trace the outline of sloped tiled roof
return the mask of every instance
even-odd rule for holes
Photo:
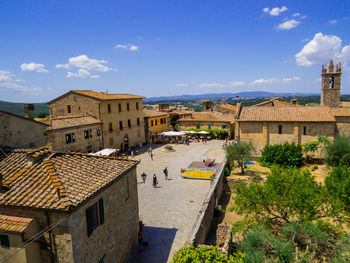
[[[233,122],[234,120],[234,116],[229,114],[224,114],[220,112],[214,112],[194,112],[192,115],[192,119],[191,117],[185,118],[181,118],[177,120],[179,121],[200,121],[227,122]]]
[[[68,128],[72,127],[88,125],[97,124],[101,123],[101,121],[91,116],[61,116],[63,117],[52,118],[50,121],[52,130],[57,129]]]
[[[172,110],[170,113],[182,115],[183,114],[190,114],[194,113],[194,111],[188,110]]]
[[[0,206],[10,206],[68,211],[79,205],[102,188],[113,182],[120,175],[137,165],[136,161],[113,157],[103,157],[78,153],[68,153],[52,152],[45,147],[37,151],[16,150],[11,153],[4,159],[0,163],[0,172],[3,177],[3,184],[6,190],[0,193]],[[28,158],[34,160],[33,164],[28,163]]]
[[[73,93],[74,93],[92,98],[99,100],[110,100],[129,99],[141,99],[144,97],[143,96],[128,94],[109,94],[102,92],[98,92],[90,90],[72,90],[54,99],[47,103],[48,104],[50,104],[60,99],[68,94]]]
[[[25,231],[25,230],[34,219],[35,218],[30,217],[16,216],[14,215],[0,214],[0,231],[12,232],[16,232],[21,233]]]
[[[332,111],[334,116],[345,117],[350,117],[350,108],[332,108]]]
[[[297,107],[243,107],[238,121],[267,121],[290,122],[336,122],[332,112],[331,108],[327,107],[320,107],[302,106]]]
[[[216,104],[216,108],[217,107],[225,109],[232,111],[236,111],[237,110],[237,106],[236,105],[226,104]]]
[[[253,107],[269,106],[272,107],[292,107],[299,106],[299,105],[295,103],[296,104],[286,102],[283,98],[277,97],[276,98],[272,98],[257,104],[250,106]]]
[[[147,117],[153,117],[164,116],[168,116],[169,114],[170,113],[153,110],[150,110],[144,109],[143,112],[144,112],[144,116]]]

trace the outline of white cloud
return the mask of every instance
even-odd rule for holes
[[[300,80],[300,78],[298,77],[287,77],[289,78],[277,79],[279,78],[274,78],[266,79],[262,78],[255,80],[250,83],[253,85],[270,84],[279,84],[283,83],[286,84],[291,82],[294,81]]]
[[[45,67],[43,64],[35,63],[36,62],[33,62],[29,63],[22,63],[21,68],[22,71],[32,71],[42,73],[47,73],[49,72]]]
[[[312,40],[305,45],[300,52],[295,55],[296,63],[301,66],[305,66],[320,65],[323,63],[327,62],[331,59],[340,60],[344,63],[345,67],[350,64],[350,45],[342,46],[342,41],[339,37],[332,35],[324,35],[321,33],[317,33]]]
[[[293,28],[294,28],[300,24],[300,21],[296,21],[295,19],[292,19],[288,20],[280,24],[276,27],[279,30],[289,30]]]
[[[125,49],[124,50],[136,51],[140,48],[139,47],[133,44],[118,44],[113,48]]]
[[[91,59],[87,57],[89,56],[83,55],[79,55],[81,56],[73,57],[69,58],[69,59],[67,64],[58,64],[57,63],[56,68],[61,69],[67,69],[78,68],[78,72],[76,73],[69,71],[67,73],[66,77],[71,78],[71,77],[88,78],[95,79],[100,77],[100,75],[91,75],[89,71],[106,72],[113,70],[113,69],[105,65],[109,63],[107,61],[103,60]]]
[[[335,25],[337,22],[338,24],[338,20],[330,20],[328,21],[330,25]]]
[[[306,19],[307,17],[307,15],[304,15],[299,18],[301,19]]]
[[[8,71],[0,70],[0,81],[11,81],[12,79],[12,77],[16,76],[13,74],[10,73],[12,72]]]
[[[57,64],[55,67],[59,69],[70,69],[71,68],[70,64]]]
[[[177,83],[176,86],[179,87],[186,87],[189,85],[186,83]]]
[[[231,87],[237,87],[244,86],[246,83],[243,81],[233,81],[235,82],[230,82],[229,85]]]
[[[271,9],[267,7],[261,10],[263,10],[263,12],[268,13],[272,16],[277,16],[281,14],[283,12],[288,10],[288,8],[284,6],[280,8],[278,7],[271,8]]]
[[[216,83],[202,83],[198,85],[200,86],[198,87],[225,87],[225,86],[224,84]]]
[[[301,15],[298,11],[297,13],[293,13],[292,16],[292,17],[296,17]]]

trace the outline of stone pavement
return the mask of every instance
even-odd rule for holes
[[[142,253],[137,253],[137,245],[133,248],[128,261],[130,263],[164,263],[171,260],[173,253],[185,245],[189,238],[196,218],[210,188],[210,180],[201,180],[181,179],[180,168],[186,168],[192,161],[200,161],[206,157],[214,157],[218,163],[224,159],[224,154],[221,145],[221,141],[209,141],[205,144],[201,143],[193,143],[190,145],[172,145],[176,151],[172,152],[166,152],[163,146],[153,150],[154,158],[153,162],[147,152],[134,157],[134,159],[142,159],[137,169],[139,203],[140,217],[143,221],[145,226],[143,232],[144,238],[149,244]],[[158,187],[153,189],[152,182],[153,173],[157,174],[158,182]],[[168,167],[169,175],[169,181],[166,182],[163,171],[166,165]],[[146,184],[142,183],[141,175],[144,171],[147,175]]]

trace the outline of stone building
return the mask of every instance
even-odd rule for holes
[[[321,73],[322,78],[321,101],[321,106],[339,107],[340,105],[340,99],[341,77],[341,64],[340,62],[337,64],[336,71],[334,71],[334,64],[332,60],[331,60],[329,65],[328,72],[327,71],[327,66],[326,64],[322,65],[322,75]]]
[[[48,103],[50,110],[50,115],[54,118],[62,116],[88,115],[102,121],[103,148],[117,148],[123,151],[135,145],[138,145],[145,142],[144,128],[142,124],[143,114],[142,96],[126,94],[110,94],[88,90],[73,90],[53,100]]]
[[[102,150],[103,141],[102,140],[102,126],[101,121],[91,116],[79,115],[81,116],[62,116],[54,118],[49,118],[49,125],[50,125],[47,129],[47,144],[52,150],[57,151],[87,152],[94,152]]]
[[[33,120],[34,115],[33,112],[34,108],[33,104],[29,104],[32,106],[25,106],[25,112],[27,117],[23,117],[15,114],[0,110],[0,148],[10,149],[23,148],[32,148],[44,146],[46,145],[46,133],[45,131],[48,126],[46,124]]]
[[[260,151],[267,145],[280,144],[287,142],[301,144],[316,140],[319,135],[323,135],[333,139],[335,135],[336,120],[330,107],[315,107],[302,106],[298,107],[243,107],[239,117],[237,120],[237,134],[241,141],[250,141],[255,145],[256,151],[255,155],[260,155]]]
[[[226,103],[217,103],[214,108],[214,110],[220,112],[224,114],[228,114],[235,115],[237,111],[238,107],[239,109],[240,102],[238,102],[237,105],[233,105]]]
[[[30,150],[15,150],[0,162],[1,187],[0,198],[0,233],[1,241],[0,256],[5,262],[14,263],[32,263],[61,262],[65,263],[110,262],[125,262],[130,250],[137,240],[139,215],[136,173],[137,161],[113,157],[102,157],[78,153],[65,153],[53,152],[45,148]]]
[[[185,131],[189,129],[204,129],[202,130],[211,129],[215,129],[226,130],[231,138],[235,137],[234,132],[234,116],[229,114],[224,114],[220,112],[213,111],[213,112],[210,111],[206,112],[196,112],[192,113],[190,117],[181,118],[177,120],[179,126],[179,130]]]
[[[165,112],[150,110],[148,110],[144,109],[144,119],[145,135],[146,141],[147,143],[151,142],[153,143],[157,142],[158,137],[157,134],[158,133],[170,130],[169,129],[169,125],[168,122],[169,114]]]
[[[280,97],[276,97],[274,98],[266,98],[263,102],[250,106],[253,107],[288,107],[299,106],[296,99],[292,99],[289,104],[286,100],[286,99]]]

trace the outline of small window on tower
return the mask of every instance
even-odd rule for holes
[[[108,104],[108,113],[111,113],[111,104]]]
[[[67,105],[67,112],[70,113],[71,113],[71,106],[69,105]]]
[[[303,134],[306,135],[306,126],[304,126],[303,129]]]
[[[278,134],[282,134],[282,125],[279,125],[278,128]]]

